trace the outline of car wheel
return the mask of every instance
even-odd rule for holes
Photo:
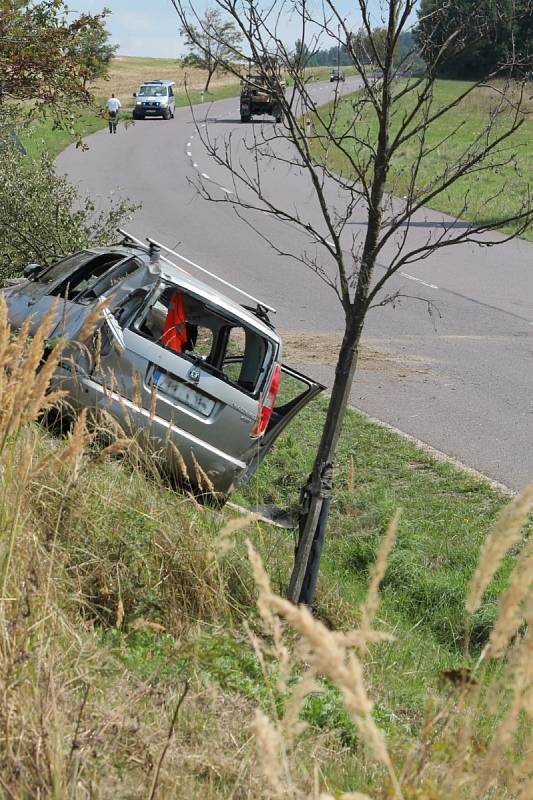
[[[283,116],[281,115],[277,115],[275,118],[275,122],[278,123],[283,123]]]
[[[241,115],[241,121],[242,123],[246,123],[250,121],[251,119],[251,115]]]
[[[171,118],[171,113],[169,109],[168,108],[163,110],[163,119],[168,120]]]

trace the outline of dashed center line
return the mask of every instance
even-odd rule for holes
[[[412,280],[421,284],[429,288],[436,289],[440,288],[439,287],[433,284],[426,282],[423,280],[409,274],[402,272],[400,274],[408,279]]]
[[[210,176],[209,175],[205,173],[200,173],[202,174],[200,175],[206,179],[210,180]]]

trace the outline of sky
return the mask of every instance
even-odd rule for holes
[[[175,58],[186,53],[179,36],[179,20],[170,0],[70,0],[70,10],[79,13],[84,12],[97,13],[105,6],[113,12],[106,21],[107,27],[111,34],[113,43],[120,46],[119,54],[126,55]],[[296,16],[292,17],[287,13],[282,19],[280,25],[280,34],[287,45],[293,45],[299,35],[298,21]],[[359,28],[359,18],[355,11],[357,4],[354,0],[339,0],[338,5],[350,20],[352,29]],[[195,0],[194,5],[200,14],[209,4],[208,0]],[[371,0],[377,10],[379,0]]]

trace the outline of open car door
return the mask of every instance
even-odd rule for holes
[[[246,483],[252,476],[277,439],[288,424],[306,405],[327,387],[295,370],[283,364],[281,368],[282,375],[279,389],[268,427],[264,435],[255,445],[255,451],[249,463],[246,471],[239,482],[241,484]]]

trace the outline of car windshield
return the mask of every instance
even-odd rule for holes
[[[69,274],[94,255],[86,251],[80,251],[60,261],[38,276],[39,282],[46,283],[54,283],[63,277]]]
[[[167,96],[167,86],[151,85],[144,85],[140,87],[139,92],[138,91],[139,96],[151,96],[158,97]]]

